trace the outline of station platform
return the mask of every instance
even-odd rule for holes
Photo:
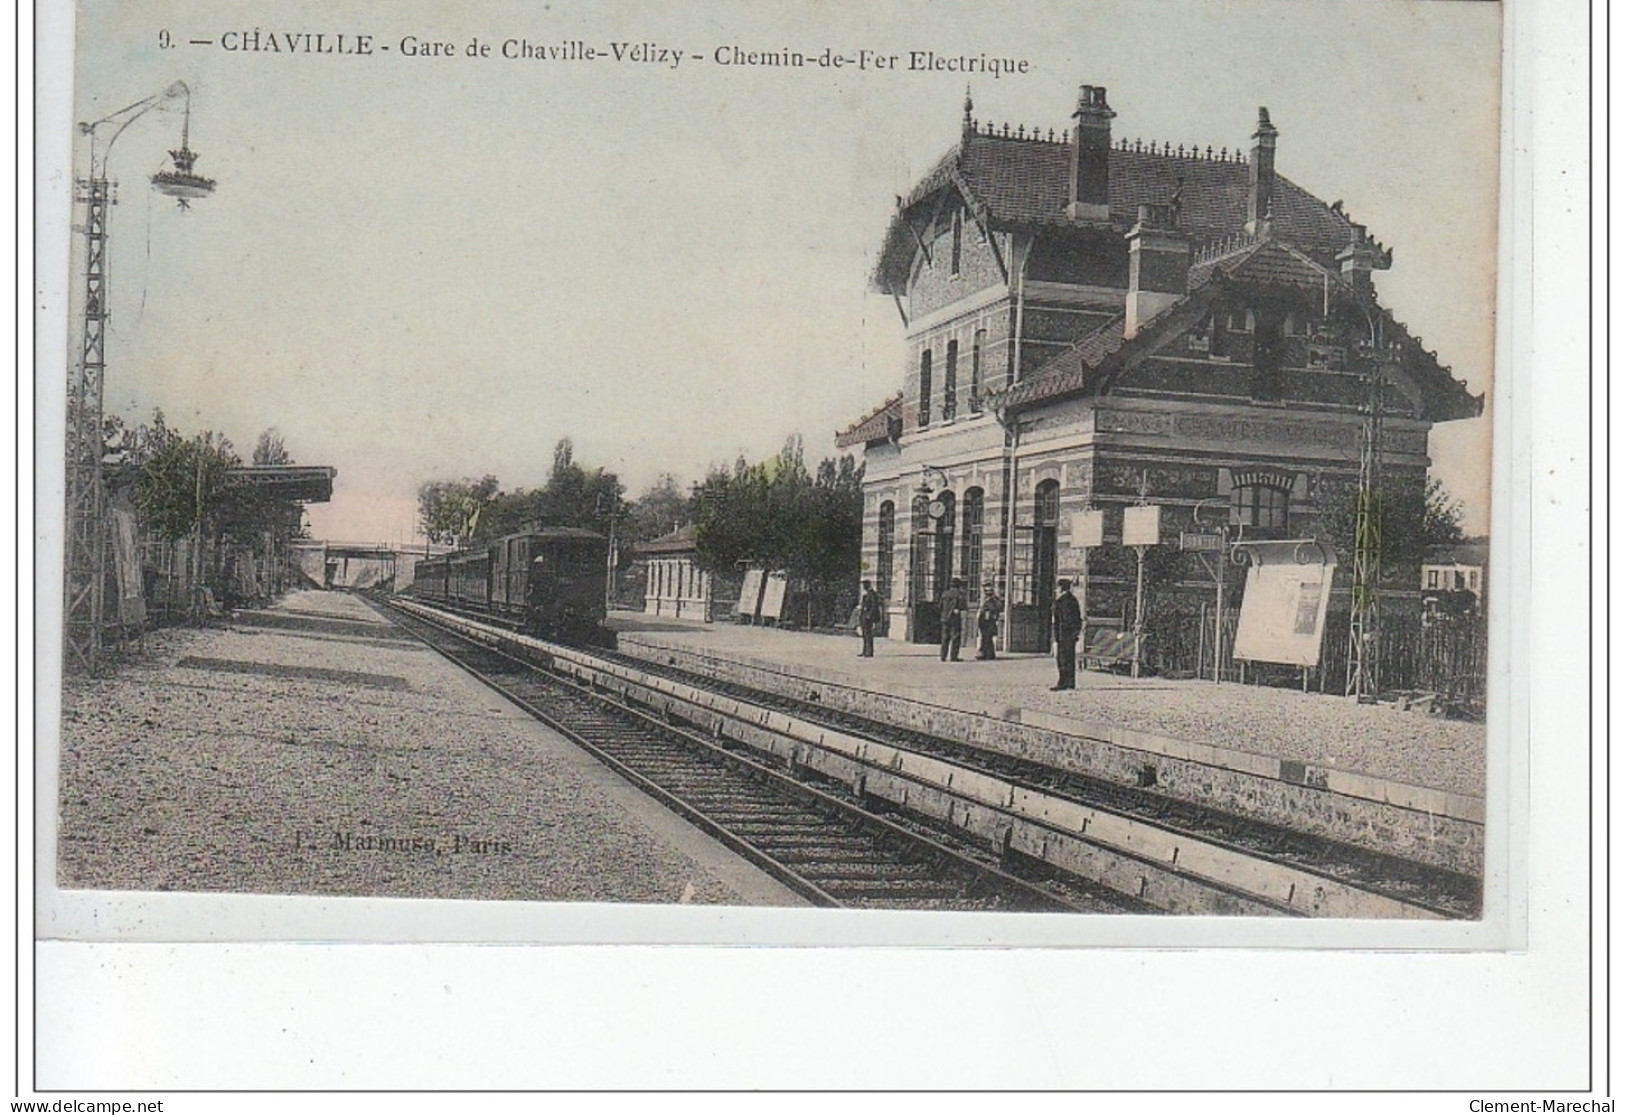
[[[64,688],[59,777],[58,882],[62,888],[568,901],[802,905],[804,901],[637,791],[591,757],[383,619],[362,600],[346,593],[305,591],[263,611],[240,611],[224,626],[149,633],[145,651],[103,678],[69,679]]]
[[[992,661],[978,661],[968,643],[959,662],[942,662],[937,647],[877,638],[874,658],[861,658],[859,638],[725,623],[706,623],[617,611],[610,616],[623,652],[658,660],[667,648],[776,673],[1041,728],[1070,737],[1113,740],[1148,753],[1193,757],[1220,767],[1303,774],[1303,767],[1326,773],[1366,797],[1481,821],[1486,759],[1485,725],[1441,719],[1317,692],[1197,680],[1142,679],[1079,667],[1076,690],[1052,692],[1058,674],[1051,656],[1005,654]]]

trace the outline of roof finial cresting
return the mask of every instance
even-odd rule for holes
[[[966,134],[974,133],[973,102],[971,88],[967,82],[963,107],[963,118],[962,131]]]

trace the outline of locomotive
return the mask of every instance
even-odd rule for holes
[[[487,617],[540,637],[593,645],[613,645],[613,634],[605,627],[609,548],[607,537],[583,528],[550,527],[508,535],[489,544],[425,558],[416,563],[411,594],[425,601]]]

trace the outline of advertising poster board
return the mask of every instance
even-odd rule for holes
[[[1312,543],[1288,541],[1253,544],[1246,549],[1251,559],[1236,636],[1235,653],[1236,659],[1312,667],[1319,664],[1335,561]]]

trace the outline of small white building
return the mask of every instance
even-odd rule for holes
[[[648,615],[710,621],[713,596],[713,580],[711,574],[699,566],[694,538],[694,526],[688,525],[636,547],[636,555],[647,564],[644,613]]]
[[[1424,600],[1448,593],[1464,592],[1472,594],[1476,608],[1481,610],[1485,599],[1488,547],[1487,539],[1469,539],[1455,545],[1430,547],[1421,567],[1421,587]]]

